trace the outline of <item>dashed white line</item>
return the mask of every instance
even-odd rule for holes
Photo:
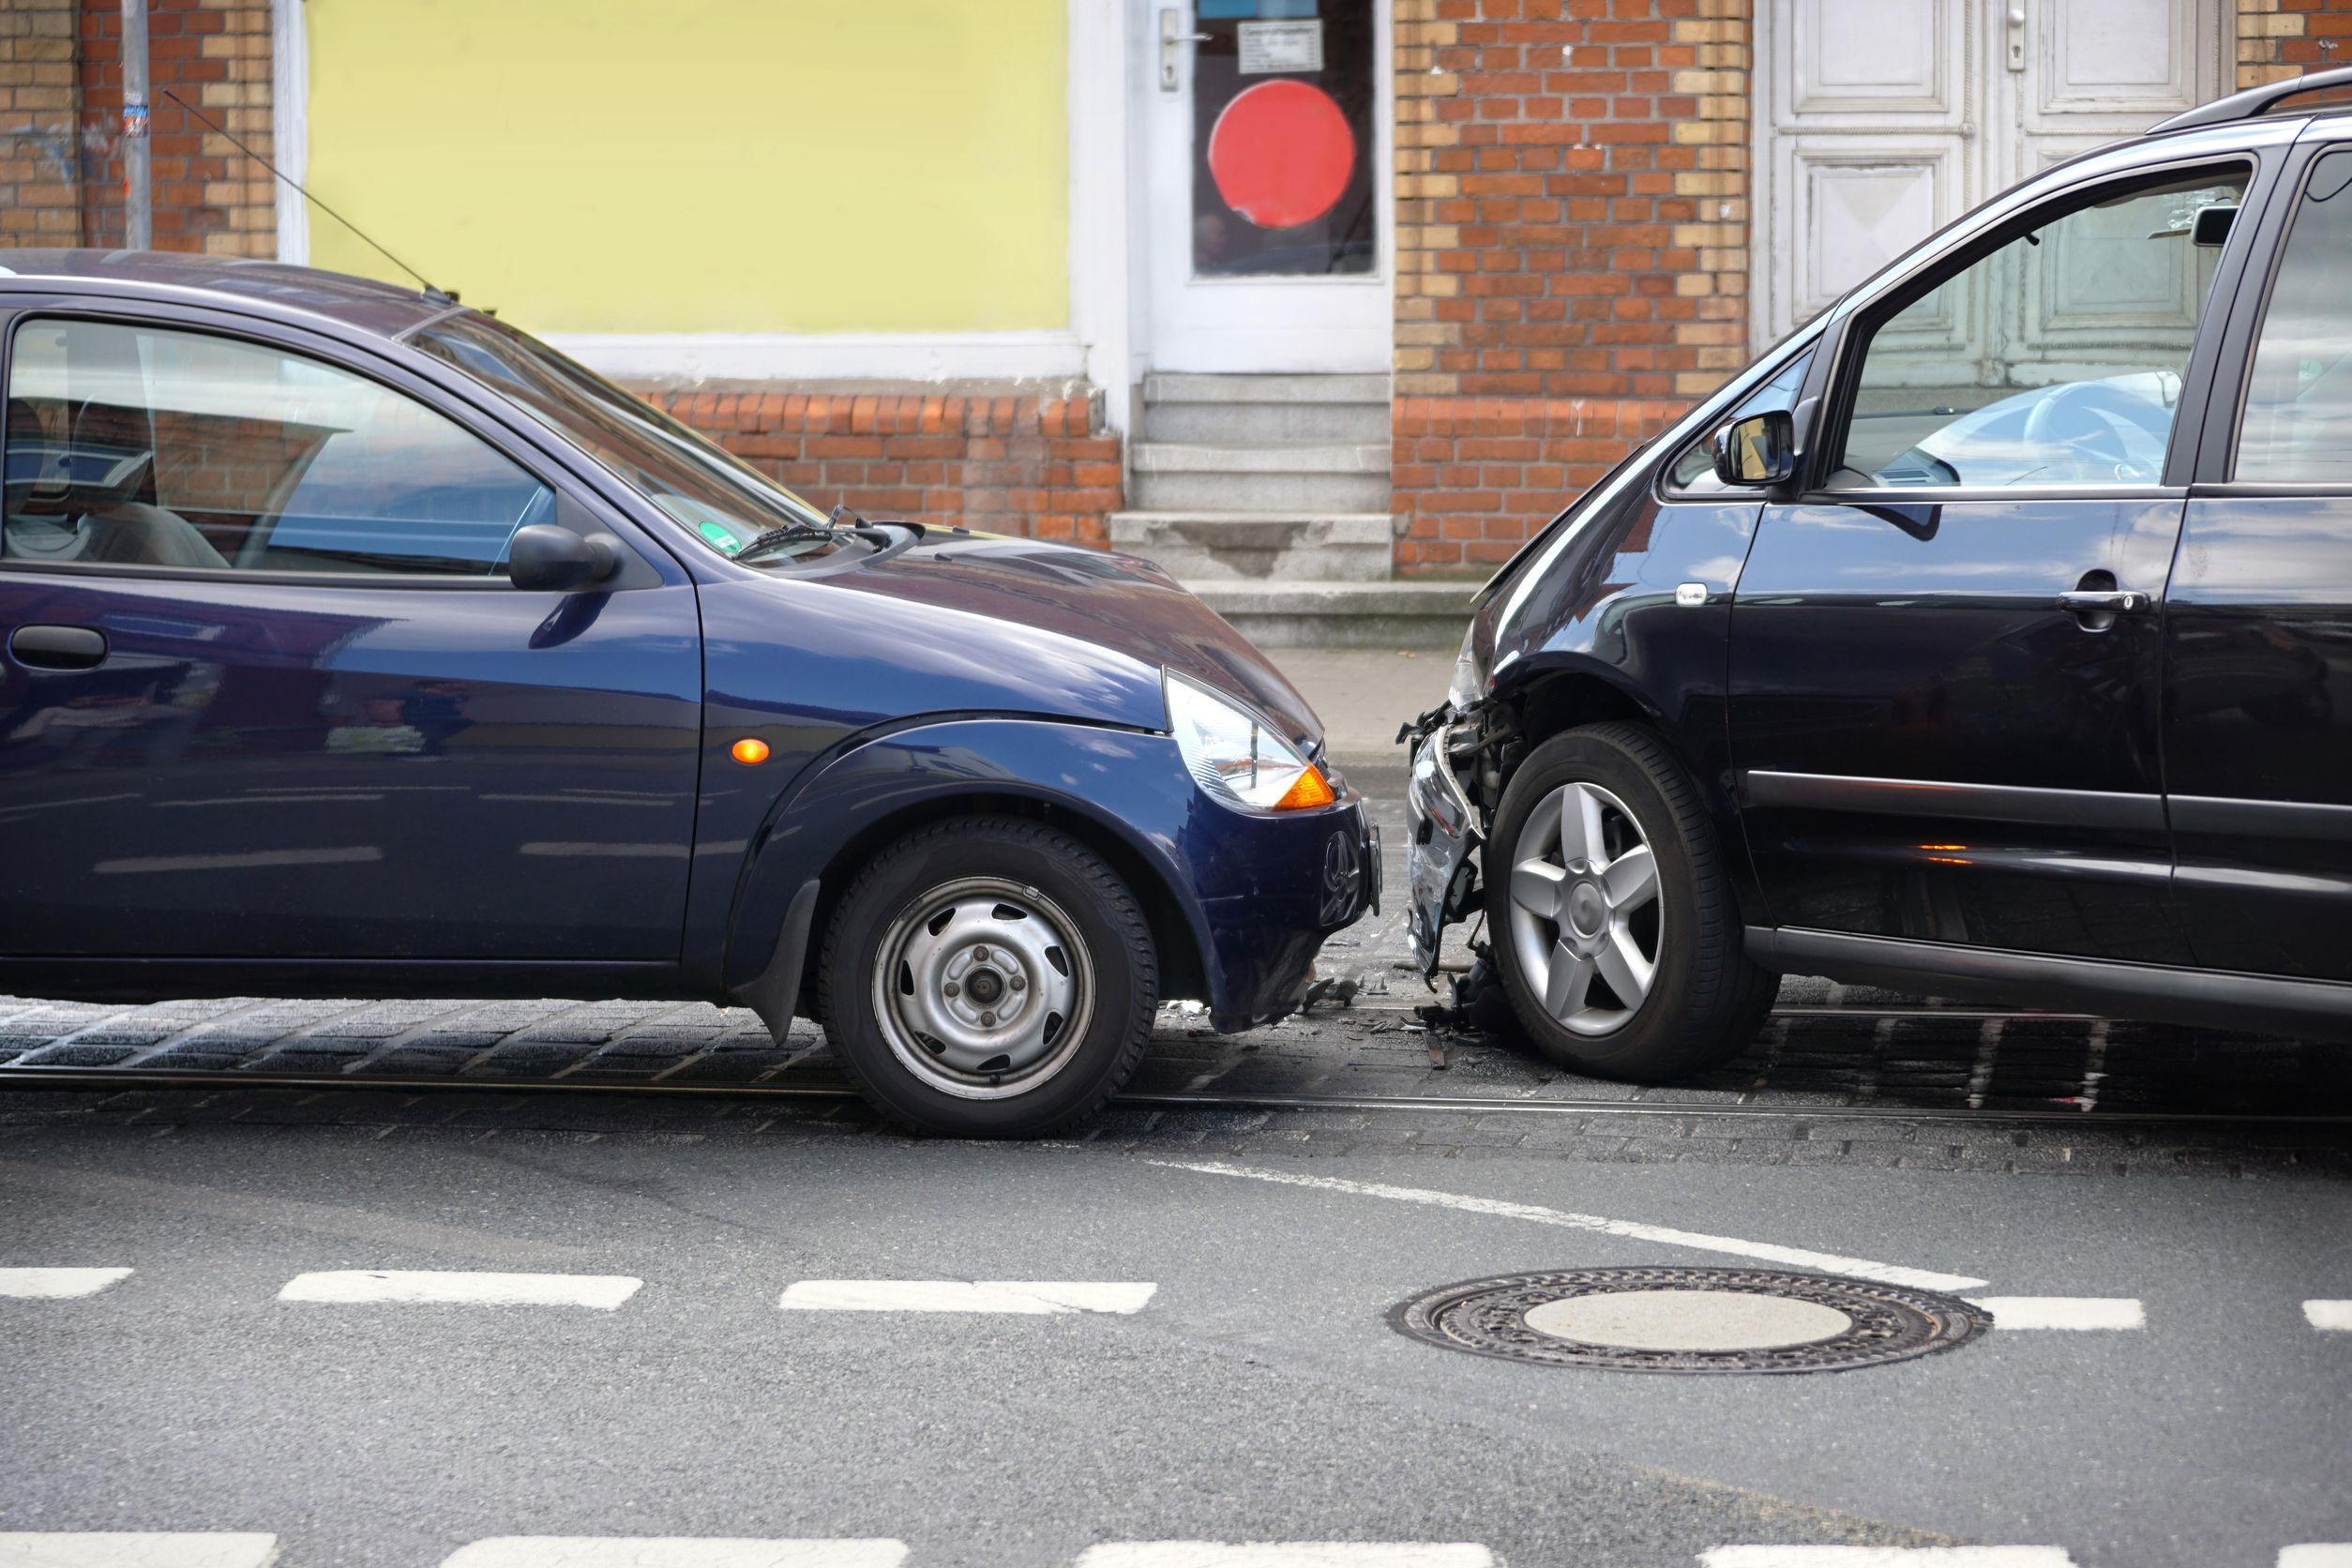
[[[2281,1549],[2277,1560],[2277,1568],[2352,1568],[2352,1543],[2314,1543],[2288,1545]]]
[[[0,1568],[264,1568],[276,1559],[275,1535],[256,1533],[0,1532]]]
[[[2113,1331],[2143,1329],[2147,1323],[2142,1303],[2136,1298],[2089,1298],[2045,1296],[1976,1296],[1968,1299],[1993,1314],[1995,1330]]]
[[[2041,1545],[2001,1545],[1915,1547],[1883,1547],[1839,1545],[1740,1545],[1716,1548],[1699,1555],[1704,1568],[2074,1568],[2072,1557],[2062,1547]]]
[[[347,1304],[422,1304],[575,1306],[611,1311],[626,1303],[643,1283],[632,1276],[415,1271],[336,1271],[302,1274],[292,1280],[278,1293],[279,1301]]]
[[[1148,1165],[1385,1199],[1611,1235],[1928,1289],[1959,1292],[1987,1284],[1983,1279],[1898,1266],[1853,1258],[1535,1206],[1440,1191],[1248,1168],[1221,1162],[1147,1159]]]
[[[58,1268],[17,1267],[0,1269],[0,1297],[48,1300],[80,1298],[94,1295],[134,1273],[130,1268]]]
[[[788,1287],[777,1304],[781,1309],[811,1311],[942,1312],[1047,1315],[1083,1313],[1131,1315],[1141,1310],[1157,1289],[1153,1282],[1102,1282],[822,1279],[796,1281]]]
[[[1455,1544],[1374,1543],[1284,1543],[1241,1544],[1170,1541],[1140,1543],[1108,1543],[1088,1548],[1078,1560],[1077,1568],[1493,1568],[1499,1560],[1484,1545]]]
[[[447,1557],[442,1568],[898,1568],[909,1553],[905,1544],[894,1539],[614,1538],[607,1537],[503,1537],[474,1542]]]
[[[2332,1332],[2352,1332],[2352,1300],[2307,1300],[2301,1304],[2303,1314],[2308,1323],[2314,1329]]]

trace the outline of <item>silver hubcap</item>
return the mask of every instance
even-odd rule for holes
[[[1514,850],[1508,923],[1518,965],[1548,1015],[1574,1033],[1594,1036],[1624,1026],[1650,992],[1662,949],[1665,913],[1651,849],[1634,816],[1615,795],[1596,785],[1574,781],[1547,794],[1528,821]]]
[[[973,1099],[1005,1098],[1033,1090],[1065,1066],[1084,1034],[1094,988],[1091,961],[1067,915],[1035,890],[999,878],[972,878],[945,884],[912,901],[882,938],[873,984],[874,1011],[892,1051],[915,1078],[948,1093]]]

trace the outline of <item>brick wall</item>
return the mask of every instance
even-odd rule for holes
[[[846,388],[836,391],[651,391],[647,398],[822,506],[842,502],[872,517],[893,517],[1099,546],[1108,543],[1108,516],[1123,505],[1120,439],[1103,426],[1099,401],[1094,397],[949,391],[895,394]]]
[[[1745,362],[1749,127],[1747,0],[1396,0],[1397,192],[1396,384],[1392,449],[1396,508],[1407,520],[1397,565],[1413,575],[1482,570],[1501,559],[1639,439]]]
[[[72,245],[78,231],[77,84],[74,65],[76,0],[9,0],[0,10],[0,245]]]
[[[2237,0],[2237,75],[2239,87],[2257,85],[2329,66],[2352,66],[2352,0]]]
[[[264,158],[274,158],[270,0],[149,0],[151,188],[155,249],[264,258],[276,254],[275,196],[269,173],[162,95],[171,88]],[[119,151],[122,90],[120,0],[80,0],[78,83],[83,131],[81,244],[112,247],[122,243],[124,229],[123,168]],[[4,0],[9,8],[44,0]]]

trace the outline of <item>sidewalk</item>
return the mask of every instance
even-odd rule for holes
[[[1325,725],[1330,754],[1344,771],[1405,766],[1406,757],[1395,739],[1399,726],[1443,700],[1455,661],[1452,652],[1421,651],[1276,648],[1265,650],[1268,656],[1300,689]]]

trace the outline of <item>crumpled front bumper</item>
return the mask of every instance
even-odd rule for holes
[[[1437,972],[1443,927],[1465,915],[1475,887],[1476,872],[1472,852],[1480,838],[1475,810],[1453,771],[1447,753],[1451,723],[1441,722],[1423,733],[1415,744],[1407,797],[1407,931],[1412,953],[1425,978]]]

